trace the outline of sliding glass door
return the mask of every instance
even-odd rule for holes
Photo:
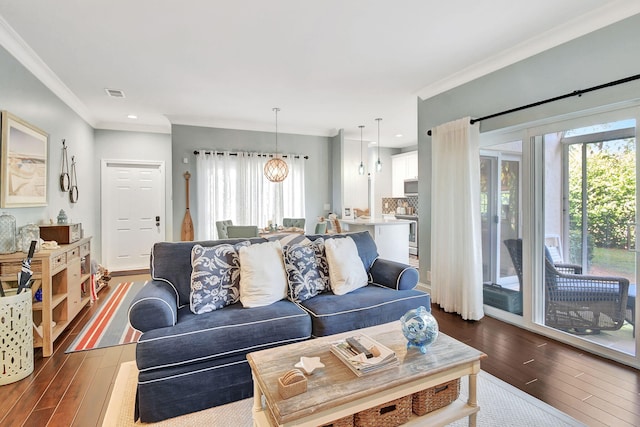
[[[520,236],[521,213],[521,142],[484,146],[480,159],[481,169],[481,213],[483,268],[483,277],[485,304],[518,315],[522,315],[522,288],[518,275],[504,241],[510,239],[516,239]]]
[[[640,155],[637,148],[636,131],[640,110],[636,108],[571,119],[503,133],[497,132],[481,135],[481,200],[483,256],[483,283],[485,311],[488,315],[514,323],[572,345],[640,368],[640,354],[635,327],[638,304],[635,297],[640,253],[637,248],[638,231]],[[522,311],[512,310],[495,299],[496,292],[504,294],[518,290],[522,303]],[[505,240],[515,240],[519,248],[515,257],[506,249]]]
[[[637,156],[634,118],[613,121],[597,122],[586,126],[565,128],[559,131],[544,134],[544,233],[545,251],[550,262],[545,262],[544,272],[545,282],[540,284],[538,295],[543,295],[545,312],[543,324],[592,343],[629,354],[635,354],[633,306],[628,294],[635,294],[636,273],[635,230],[637,211],[637,187],[636,172]]]
[[[638,209],[638,151],[636,145],[636,112],[631,110],[580,118],[528,130],[530,148],[528,152],[532,172],[527,183],[531,196],[527,201],[531,208],[523,240],[531,264],[528,276],[531,284],[529,299],[531,314],[529,321],[547,330],[555,338],[608,357],[638,366],[635,332],[635,293],[639,254],[635,250]]]

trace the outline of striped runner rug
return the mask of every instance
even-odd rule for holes
[[[99,296],[105,300],[99,309],[92,317],[71,345],[67,348],[66,353],[114,346],[137,342],[141,333],[130,326],[128,320],[128,310],[131,301],[140,289],[144,286],[145,282],[124,282],[112,287],[108,294]]]

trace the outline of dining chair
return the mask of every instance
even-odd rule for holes
[[[315,234],[326,234],[327,228],[327,222],[318,222],[315,227],[314,235]]]
[[[288,228],[293,227],[300,228],[304,229],[306,220],[305,218],[283,218],[283,227]]]
[[[227,238],[245,238],[258,237],[258,227],[254,225],[231,225],[227,227]]]
[[[232,226],[233,224],[232,220],[223,220],[221,221],[216,221],[216,227],[219,239],[227,239],[228,237],[227,228],[228,226]]]

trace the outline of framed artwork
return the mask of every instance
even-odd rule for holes
[[[344,208],[344,213],[342,217],[342,219],[353,219],[354,217],[352,208]]]
[[[6,111],[1,111],[1,146],[0,169],[1,180],[0,189],[0,207],[5,208],[43,206],[47,206],[47,152],[48,134]]]

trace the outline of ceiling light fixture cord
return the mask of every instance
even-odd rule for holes
[[[281,109],[276,107],[272,109],[275,113],[275,126],[276,136],[275,134],[276,140],[276,156],[277,158],[278,150],[278,113],[280,110]]]
[[[377,121],[378,125],[378,143],[377,141],[378,147],[378,157],[376,165],[376,169],[379,173],[382,169],[382,165],[380,157],[380,143],[381,145],[380,136],[380,122],[383,118],[376,118],[375,120]]]
[[[359,125],[361,136],[361,144],[360,148],[361,156],[361,161],[358,169],[359,175],[364,175],[365,169],[364,170],[363,157],[363,128],[366,126],[362,125]]]

